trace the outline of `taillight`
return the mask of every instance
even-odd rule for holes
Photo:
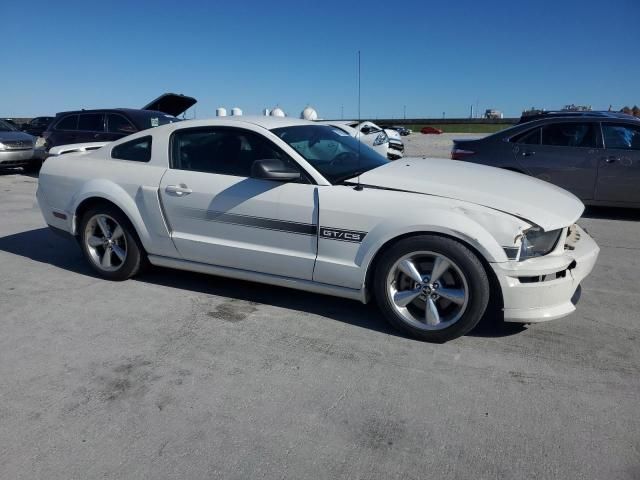
[[[470,150],[466,150],[454,147],[451,152],[451,159],[458,160],[463,160],[475,154],[476,152]]]

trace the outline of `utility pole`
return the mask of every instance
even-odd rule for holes
[[[406,121],[406,105],[404,105],[403,108],[403,117]]]

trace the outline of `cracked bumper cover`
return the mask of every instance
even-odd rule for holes
[[[579,296],[580,283],[593,269],[599,253],[599,248],[593,239],[582,229],[576,225],[576,234],[566,241],[567,249],[561,255],[549,255],[520,262],[495,263],[491,265],[501,285],[504,303],[504,320],[509,322],[528,323],[542,322],[563,317],[575,311],[575,304]],[[522,279],[540,277],[540,281],[526,282]]]

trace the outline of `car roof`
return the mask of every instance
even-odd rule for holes
[[[106,109],[86,109],[67,111],[60,112],[56,113],[56,117],[69,114],[81,114],[104,113],[122,113],[134,115],[138,114],[142,114],[148,112],[154,113],[160,115],[167,115],[166,113],[158,111],[138,109],[124,108],[108,108]]]
[[[540,119],[551,118],[594,118],[592,117],[603,118],[631,119],[635,118],[631,115],[620,112],[602,111],[548,111],[546,112],[542,112],[530,115],[524,115],[520,117],[519,123],[526,123]]]

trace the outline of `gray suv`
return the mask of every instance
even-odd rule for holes
[[[478,140],[455,140],[451,154],[452,159],[488,165],[524,173],[555,184],[575,194],[586,204],[593,205],[634,207],[640,208],[640,120],[621,118],[617,116],[594,115],[577,118],[550,118],[524,123]]]

